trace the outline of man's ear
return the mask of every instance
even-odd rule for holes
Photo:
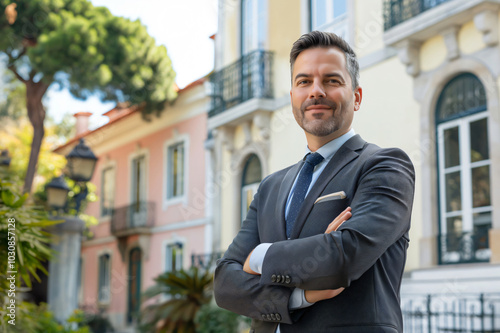
[[[354,111],[358,111],[360,109],[360,105],[362,100],[362,89],[359,85],[354,91]]]

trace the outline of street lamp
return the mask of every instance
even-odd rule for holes
[[[68,162],[67,165],[69,173],[69,178],[78,182],[86,182],[90,180],[93,174],[94,170],[97,160],[97,158],[88,146],[84,142],[83,137],[78,144],[74,148],[66,157]]]
[[[66,207],[67,196],[70,189],[69,188],[63,176],[58,176],[60,177],[53,178],[50,183],[46,185],[47,198],[47,202],[49,206],[55,209],[62,209]]]
[[[0,155],[0,168],[2,171],[6,171],[9,168],[11,160],[8,149],[3,149],[5,150],[1,150]]]

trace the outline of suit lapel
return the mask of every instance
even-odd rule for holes
[[[314,202],[320,195],[328,184],[343,167],[359,156],[359,155],[356,151],[363,148],[363,147],[366,142],[358,135],[356,135],[350,139],[342,146],[338,150],[329,162],[309,192],[302,205],[295,222],[293,228],[290,239],[294,239],[298,237],[313,206]]]
[[[286,226],[285,215],[286,203],[292,186],[294,181],[298,174],[304,162],[300,160],[300,162],[290,168],[281,182],[280,189],[278,193],[276,208],[275,216],[279,217],[278,225],[279,233],[279,238],[282,240],[286,240]]]

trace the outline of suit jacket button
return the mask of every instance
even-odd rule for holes
[[[276,283],[277,277],[274,273],[271,277],[271,281],[274,283],[275,281]]]
[[[281,320],[281,317],[279,313],[276,313],[275,317],[276,315],[276,320],[279,321]]]
[[[267,314],[266,318],[267,316],[267,320],[271,321],[272,319],[271,315],[269,314]]]
[[[279,283],[281,282],[281,275],[277,275],[276,278],[276,282]]]
[[[290,284],[291,280],[290,276],[286,275],[285,279],[285,283],[288,284]]]
[[[277,320],[277,318],[275,314],[273,314],[275,313],[271,314],[271,317],[273,321]]]

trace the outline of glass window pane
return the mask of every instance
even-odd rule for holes
[[[312,26],[312,30],[316,29],[320,26],[326,23],[327,19],[327,5],[326,0],[313,0],[312,3],[312,22],[313,22]]]
[[[473,214],[474,232],[475,243],[476,249],[485,249],[489,248],[488,243],[488,233],[491,226],[492,220],[492,216],[491,212],[482,212]]]
[[[336,18],[346,13],[346,0],[334,0],[334,18]]]
[[[472,179],[473,201],[473,207],[491,206],[490,193],[490,178],[489,165],[484,166],[478,167],[472,169]]]
[[[487,119],[485,118],[470,123],[470,136],[471,158],[471,162],[481,161],[484,160],[489,159],[488,131],[487,124]]]
[[[461,204],[461,179],[460,172],[459,171],[446,174],[445,178],[445,182],[446,204],[446,212],[460,211],[462,209]]]
[[[451,217],[447,218],[447,230],[446,235],[447,251],[458,251],[460,248],[460,240],[462,233],[462,216]]]
[[[460,164],[460,160],[459,137],[459,127],[454,127],[444,131],[444,150],[445,168],[456,166]]]

